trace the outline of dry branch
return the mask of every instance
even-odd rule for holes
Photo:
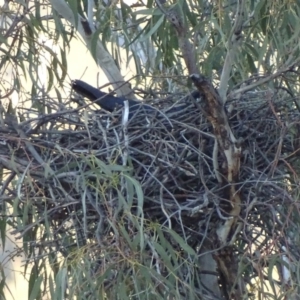
[[[179,112],[167,111],[174,102],[156,101],[156,114],[150,114],[141,110],[130,120],[122,122],[122,112],[110,114],[91,110],[87,107],[36,117],[18,125],[18,130],[6,119],[0,129],[0,164],[12,174],[2,188],[1,200],[11,203],[21,213],[28,204],[36,217],[33,221],[18,231],[21,236],[48,221],[53,231],[52,247],[68,256],[68,248],[63,237],[66,234],[80,245],[101,245],[101,250],[121,242],[116,228],[124,222],[134,238],[136,231],[136,218],[142,214],[146,221],[169,226],[182,237],[187,245],[195,249],[219,244],[218,229],[235,220],[229,212],[233,209],[228,200],[228,186],[241,195],[241,216],[240,231],[230,233],[228,238],[251,239],[252,231],[247,227],[248,223],[265,231],[265,239],[269,240],[280,225],[281,232],[287,217],[283,204],[295,207],[296,203],[283,186],[287,163],[292,169],[299,156],[299,113],[291,108],[287,111],[286,106],[292,99],[272,95],[272,104],[260,100],[268,94],[259,93],[259,102],[246,95],[233,105],[235,109],[229,117],[228,124],[233,132],[244,139],[240,177],[234,185],[226,184],[228,173],[222,173],[225,184],[220,185],[214,173],[213,155],[215,144],[214,130],[220,148],[230,146],[234,150],[234,144],[227,141],[231,135],[224,135],[222,130],[213,127],[203,114],[205,107],[203,99],[190,99],[183,103],[183,98],[178,100]],[[132,190],[132,179],[139,181],[144,194],[144,204],[140,202],[138,194]],[[226,258],[220,256],[224,251],[219,251],[221,245],[216,249],[209,248],[210,253],[215,253],[220,270]],[[227,158],[219,153],[216,157],[220,166],[227,166]],[[208,82],[204,81],[203,95],[208,88],[210,96],[214,95]],[[282,124],[289,124],[289,129],[283,135],[278,118]],[[29,145],[33,146],[42,162],[37,160]],[[234,279],[228,277],[223,285],[233,284]],[[143,250],[151,256],[156,254],[150,248]],[[35,246],[47,248],[49,244],[40,244],[36,241]],[[217,109],[215,118],[225,118]],[[265,227],[260,222],[267,218],[269,226]],[[150,234],[151,230],[145,224],[144,231]],[[53,175],[47,171],[47,165],[54,171]],[[19,135],[25,131],[26,137]],[[147,243],[153,246],[150,238]],[[276,143],[282,139],[281,146]],[[287,244],[281,244],[290,250]],[[221,272],[226,275],[226,268]]]

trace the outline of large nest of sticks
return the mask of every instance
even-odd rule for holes
[[[221,169],[224,158],[218,154],[211,126],[202,112],[201,99],[174,96],[171,100],[150,101],[156,112],[144,111],[143,106],[127,121],[122,110],[112,113],[94,109],[88,105],[74,109],[70,106],[58,104],[55,99],[43,99],[46,107],[50,107],[55,113],[34,116],[19,124],[8,116],[1,127],[1,164],[11,173],[3,187],[2,199],[12,203],[16,211],[24,212],[24,206],[30,205],[28,224],[20,230],[21,235],[43,223],[53,230],[52,240],[56,249],[68,255],[68,240],[83,245],[90,241],[103,245],[112,243],[117,237],[116,224],[124,223],[129,232],[134,220],[147,220],[171,227],[195,249],[204,238],[209,236],[213,226],[227,218],[226,207],[220,205],[220,199],[226,199],[226,186],[220,186],[215,176],[214,155]],[[266,92],[246,94],[228,103],[228,115],[229,123],[242,148],[241,166],[239,190],[243,205],[242,214],[254,224],[259,215],[271,213],[267,206],[261,206],[259,210],[249,210],[250,203],[262,203],[267,199],[276,205],[290,200],[283,185],[285,175],[292,183],[294,179],[287,175],[295,173],[291,166],[298,160],[299,138],[299,111],[295,108],[293,100]],[[14,177],[18,179],[17,189],[8,188]],[[167,113],[173,104],[181,109]],[[29,110],[31,117],[34,112]],[[65,239],[66,234],[71,238]]]

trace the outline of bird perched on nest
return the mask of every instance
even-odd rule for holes
[[[101,91],[85,82],[80,80],[73,80],[72,83],[72,89],[83,96],[87,97],[89,100],[93,101],[103,109],[112,112],[117,109],[124,107],[124,101],[127,100],[129,105],[129,120],[140,108],[144,108],[147,113],[153,113],[157,111],[156,109],[151,106],[147,104],[142,103],[142,102],[115,96]],[[186,102],[190,97],[196,99],[201,97],[199,91],[194,91],[184,99],[183,104],[169,108],[166,112],[170,113],[177,112],[181,112],[184,107],[186,107]]]
[[[132,116],[141,106],[147,110],[145,111],[154,111],[153,107],[152,107],[141,102],[121,97],[114,96],[110,94],[103,92],[83,81],[79,80],[74,80],[72,83],[72,89],[83,96],[87,97],[89,100],[93,101],[103,109],[112,112],[117,109],[124,107],[124,101],[127,100],[129,105],[129,118],[133,117]]]

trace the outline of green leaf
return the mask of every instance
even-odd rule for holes
[[[165,265],[168,269],[168,270],[174,274],[175,274],[175,271],[172,264],[171,264],[169,255],[168,254],[162,246],[158,243],[154,241],[153,244],[155,249],[159,255],[161,260]]]
[[[48,76],[48,80],[47,93],[50,91],[53,85],[53,80],[54,78],[52,70],[49,66],[47,66]]]
[[[174,231],[172,229],[166,228],[166,230],[174,239],[180,246],[183,250],[185,250],[188,254],[192,255],[196,255],[196,253],[186,242],[183,238]]]
[[[58,299],[64,299],[65,297],[66,284],[67,280],[67,270],[65,267],[61,266],[61,268],[57,274],[55,280],[57,292],[56,293],[58,297]]]
[[[255,64],[253,60],[252,56],[247,53],[246,55],[250,71],[253,73],[256,73],[257,71]]]
[[[76,0],[68,0],[69,5],[73,13],[75,24],[75,28],[78,28],[78,19],[79,21],[78,12],[78,1]]]
[[[52,275],[49,275],[49,286],[51,299],[57,299],[56,291],[55,289],[53,280]]]
[[[143,36],[141,36],[140,40],[139,38],[139,42],[142,42],[146,40],[155,33],[156,33],[159,28],[162,24],[165,18],[164,14],[163,16],[162,14],[161,16],[157,22],[156,22],[154,26],[151,26],[148,32]]]
[[[62,103],[62,97],[60,92],[59,89],[55,88],[55,90],[57,97],[59,103]]]
[[[119,229],[122,235],[125,239],[132,250],[136,251],[136,249],[135,245],[132,241],[129,235],[124,226],[121,225],[120,224]]]
[[[97,54],[98,44],[99,36],[101,33],[103,29],[100,26],[93,34],[91,39],[90,48],[91,53],[95,61],[97,62]]]
[[[43,280],[43,276],[38,274],[36,271],[36,267],[33,267],[32,270],[29,281],[29,300],[33,300],[40,299],[41,288],[41,284]]]
[[[137,10],[138,11],[134,12],[134,15],[147,15],[151,16],[156,15],[161,15],[161,11],[156,8],[149,8],[145,9]]]
[[[0,232],[2,245],[0,246],[2,246],[2,250],[3,252],[5,251],[6,237],[6,223],[7,225],[6,219],[7,218],[4,217],[0,218]],[[2,207],[2,208],[6,206],[5,205],[3,202]],[[5,211],[7,210],[3,210],[3,212]]]
[[[138,204],[139,212],[142,216],[143,213],[144,197],[142,189],[140,184],[137,180],[130,176],[126,174],[123,174],[123,175],[128,181],[128,182],[133,184],[134,185],[138,200]]]
[[[0,44],[4,43],[5,44],[7,45],[7,40],[1,33],[0,36]]]
[[[276,271],[275,266],[276,268],[276,263],[283,263],[281,262],[280,261],[277,256],[273,255],[273,257],[272,255],[268,261],[269,262],[268,267],[268,282],[270,285],[273,291],[274,295],[276,295],[276,289],[274,277],[274,272]]]
[[[61,60],[61,69],[62,73],[60,78],[60,82],[63,82],[65,79],[67,75],[68,66],[67,62],[66,53],[65,49],[60,48]]]

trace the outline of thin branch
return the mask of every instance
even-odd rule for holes
[[[184,21],[182,17],[178,15],[178,14],[175,10],[171,10],[167,11],[164,7],[159,0],[156,0],[156,3],[160,9],[164,14],[169,21],[174,27],[177,32],[179,45],[188,70],[189,74],[198,73],[199,73],[199,70],[198,70],[196,61],[195,50],[191,42],[189,41],[188,36],[188,31],[184,23]]]
[[[226,96],[228,88],[228,84],[230,77],[235,56],[238,49],[238,45],[241,39],[242,34],[244,14],[245,4],[245,0],[238,0],[237,5],[237,9],[235,17],[235,22],[228,40],[228,46],[227,44],[228,49],[221,75],[219,90],[219,94],[224,104],[226,101]]]
[[[295,66],[299,63],[300,59],[300,58],[297,58],[293,63],[287,66],[284,66],[276,72],[257,81],[251,84],[246,86],[242,86],[242,87],[233,91],[228,95],[228,99],[237,97],[239,94],[244,93],[248,91],[252,90],[256,87],[261,85],[274,79],[278,77],[283,75],[283,74],[292,70],[294,66]]]

